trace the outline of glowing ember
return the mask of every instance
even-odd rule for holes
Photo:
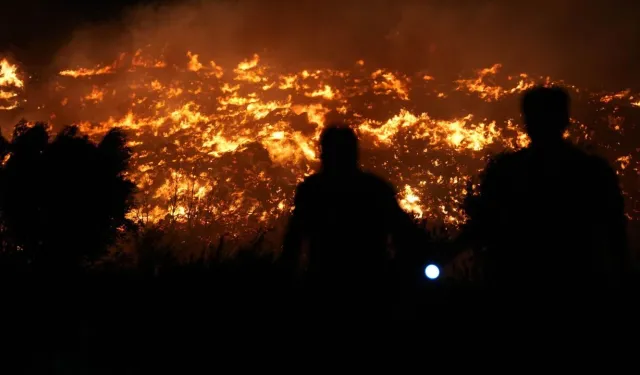
[[[525,74],[501,77],[499,64],[478,71],[476,76],[445,83],[424,72],[414,76],[384,69],[372,69],[362,60],[355,62],[351,70],[303,70],[299,72],[283,72],[254,55],[232,67],[223,67],[192,51],[185,53],[182,65],[169,64],[161,57],[153,56],[140,49],[130,55],[123,54],[112,64],[64,70],[51,82],[50,101],[30,109],[33,116],[49,119],[55,130],[67,123],[77,124],[83,132],[96,139],[115,126],[127,129],[134,154],[130,176],[139,187],[138,208],[128,215],[144,222],[156,222],[165,218],[191,224],[217,225],[218,229],[235,233],[270,224],[290,210],[294,186],[317,168],[317,140],[324,126],[334,119],[344,120],[355,128],[362,140],[363,165],[393,182],[398,188],[400,206],[419,217],[459,226],[466,218],[459,208],[468,181],[484,167],[487,154],[526,146],[529,140],[518,124],[518,94],[537,83],[553,84],[550,78],[535,79]],[[619,93],[586,94],[586,102],[611,108],[603,117],[608,125],[596,125],[593,118],[577,120],[566,137],[576,142],[593,141],[595,132],[621,176],[638,174],[638,149],[625,151],[618,140],[635,125],[616,112],[621,106],[637,112],[640,96],[624,91]],[[0,103],[5,103],[2,109],[17,108],[24,86],[16,66],[0,60]],[[635,217],[634,199],[628,212]]]

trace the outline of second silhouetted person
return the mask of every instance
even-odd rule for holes
[[[322,164],[319,172],[305,179],[297,188],[295,196],[295,207],[284,243],[284,255],[296,263],[304,249],[308,249],[308,265],[307,278],[313,290],[347,291],[354,288],[360,291],[373,290],[381,286],[387,272],[390,240],[399,250],[408,247],[414,227],[411,218],[398,205],[394,188],[384,180],[359,168],[359,149],[357,136],[348,126],[338,124],[328,127],[321,135],[320,143]]]

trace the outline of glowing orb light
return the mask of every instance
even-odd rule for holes
[[[440,272],[439,268],[435,265],[434,264],[430,264],[425,267],[425,268],[424,272],[426,277],[432,280],[438,279]]]

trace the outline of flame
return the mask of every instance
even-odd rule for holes
[[[93,68],[83,68],[64,70],[59,73],[62,76],[68,76],[76,78],[86,76],[90,76],[108,74],[113,74],[114,70],[113,66],[101,66],[99,65]]]
[[[0,86],[14,86],[18,88],[22,88],[24,86],[24,82],[18,77],[17,72],[17,66],[9,63],[7,59],[2,59],[0,62]]]
[[[151,56],[145,56],[142,49],[138,49],[132,58],[131,63],[132,67],[131,71],[134,71],[134,67],[151,68],[162,68],[166,67],[166,62],[161,58],[155,58]]]
[[[11,110],[17,108],[19,104],[17,98],[20,94],[15,90],[22,91],[24,88],[24,81],[19,77],[17,65],[12,64],[6,59],[2,59],[0,62],[0,110]]]
[[[203,68],[203,65],[198,61],[199,55],[197,54],[192,54],[190,51],[186,53],[189,58],[188,69],[191,71],[196,72]]]
[[[622,156],[615,160],[619,163],[621,171],[622,170],[624,170],[630,165],[632,157],[631,155],[625,155],[627,156]]]
[[[397,77],[391,72],[386,72],[380,69],[372,73],[371,77],[375,80],[373,87],[379,93],[387,95],[391,93],[395,93],[398,97],[404,100],[409,100],[407,85],[410,81],[406,78],[401,79]]]
[[[515,77],[511,76],[506,78],[510,81],[518,81],[514,87],[506,88],[495,84],[495,77],[503,66],[500,64],[494,64],[492,67],[483,69],[477,71],[477,77],[470,79],[460,79],[455,82],[458,84],[457,90],[472,93],[476,93],[479,97],[488,101],[496,101],[507,95],[523,92],[538,83],[527,75],[523,73]]]
[[[446,116],[438,107],[447,98],[464,96],[477,101],[480,106],[511,98],[536,84],[553,84],[548,77],[533,78],[525,74],[502,77],[500,64],[476,71],[472,77],[459,77],[447,90],[443,82],[424,72],[411,77],[397,71],[371,67],[362,60],[356,61],[353,70],[309,69],[286,71],[267,64],[257,53],[231,67],[223,67],[202,53],[187,51],[182,55],[183,66],[168,65],[163,55],[154,55],[138,48],[132,55],[122,54],[111,64],[61,71],[52,84],[52,99],[43,115],[56,127],[72,121],[86,134],[96,141],[112,128],[123,128],[130,137],[128,145],[133,149],[132,166],[127,175],[138,187],[138,205],[127,217],[149,223],[167,219],[184,223],[213,223],[234,233],[270,224],[290,211],[295,185],[318,168],[318,141],[323,128],[335,118],[343,119],[355,129],[362,141],[364,165],[401,187],[397,197],[401,207],[419,217],[457,226],[467,219],[458,207],[466,194],[466,182],[484,167],[487,154],[526,147],[530,139],[514,118],[483,118],[479,114],[460,109]],[[0,100],[16,106],[25,89],[16,66],[0,59]],[[594,93],[589,97],[601,105],[627,101],[630,106],[640,106],[638,96],[628,90],[615,93]],[[577,122],[565,136],[572,140],[592,140],[594,130]],[[620,170],[629,170],[637,155],[626,152],[613,158]],[[611,113],[608,128],[621,136],[626,126],[625,118]],[[45,104],[33,103],[40,109]]]
[[[405,185],[404,189],[399,195],[399,203],[402,208],[406,211],[415,214],[417,218],[422,218],[424,214],[422,208],[420,204],[421,200],[416,191],[409,185]]]
[[[632,93],[631,89],[624,90],[612,93],[603,93],[599,98],[600,103],[610,103],[614,101],[621,101],[626,100],[632,106],[636,107],[640,107],[640,100],[638,99],[640,96],[638,93],[634,94]]]
[[[85,100],[90,100],[92,101],[99,102],[103,100],[105,91],[94,85],[91,92],[84,97]]]

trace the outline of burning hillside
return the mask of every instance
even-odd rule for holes
[[[345,121],[355,128],[362,141],[364,167],[392,181],[398,187],[400,205],[417,216],[457,226],[466,219],[458,207],[466,192],[467,182],[484,167],[488,155],[507,149],[515,149],[528,144],[518,116],[518,94],[536,83],[555,84],[553,78],[503,74],[499,64],[462,75],[457,81],[442,81],[426,72],[409,75],[356,61],[348,70],[312,69],[290,71],[255,54],[233,66],[223,66],[197,52],[185,51],[180,62],[143,48],[132,54],[121,53],[114,61],[94,66],[71,66],[44,83],[45,91],[31,92],[28,74],[6,60],[0,62],[0,110],[23,112],[29,121],[47,120],[55,130],[66,124],[77,124],[83,133],[97,140],[114,126],[127,130],[134,153],[129,176],[139,188],[137,207],[128,217],[147,223],[167,219],[191,224],[214,223],[221,230],[237,233],[268,225],[289,212],[295,185],[317,168],[317,140],[324,126],[335,120]],[[638,135],[637,122],[640,117],[640,96],[629,91],[605,93],[569,86],[574,97],[574,124],[566,135],[572,141],[595,146],[614,165],[622,180],[627,199],[629,217],[634,218],[639,214],[637,187],[640,151],[632,140]],[[4,123],[5,135],[13,124]]]

